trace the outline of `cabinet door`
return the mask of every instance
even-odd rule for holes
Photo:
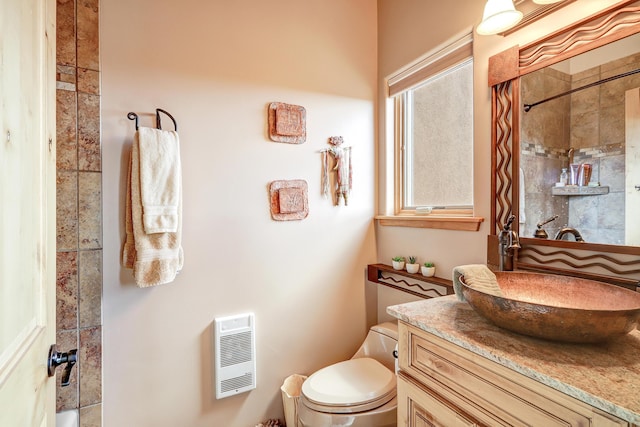
[[[449,403],[450,407],[461,408],[465,414],[481,423],[493,426],[505,425],[523,427],[531,426],[558,427],[594,427],[627,426],[626,422],[596,409],[540,383],[472,353],[454,344],[415,328],[403,325],[399,329],[400,369],[408,376],[421,384],[432,393]]]
[[[398,427],[460,427],[483,426],[470,417],[463,413],[460,409],[427,388],[422,386],[407,376],[400,372],[398,378],[398,384],[397,388],[398,398]]]

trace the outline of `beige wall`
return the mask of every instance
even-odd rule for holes
[[[385,102],[385,78],[424,55],[453,37],[471,29],[481,15],[484,4],[482,0],[458,0],[446,2],[431,0],[379,0],[378,5],[379,81],[380,101],[378,105],[383,115]],[[376,225],[377,261],[389,264],[391,257],[398,255],[416,255],[419,261],[432,260],[436,263],[436,276],[449,278],[452,267],[462,263],[485,263],[487,225],[485,221],[478,232],[469,232],[382,226]],[[489,200],[490,176],[490,140],[478,137],[478,123],[475,123],[474,160],[474,202],[478,216],[488,217],[490,210]],[[392,200],[393,194],[388,190],[388,174],[384,173],[387,164],[392,161],[391,154],[385,144],[385,140],[381,137],[378,142],[379,192],[379,211],[383,212]],[[378,293],[378,314],[380,319],[387,319],[386,306],[412,300],[414,298],[393,289],[380,287]],[[379,120],[379,134],[384,135],[388,130],[384,125],[387,119]],[[474,80],[474,96],[479,97],[477,76]],[[473,118],[477,122],[479,114],[476,110]],[[476,75],[478,66],[477,61],[473,66]],[[474,107],[484,105],[476,100]],[[482,94],[483,102],[488,95]]]
[[[384,96],[377,97],[382,78],[479,21],[484,1],[378,0],[378,9],[372,1],[313,0],[302,3],[289,0],[266,2],[167,2],[111,0],[101,7],[103,92],[102,99],[104,223],[104,425],[169,426],[251,426],[263,419],[282,416],[279,386],[289,373],[309,371],[351,355],[365,334],[366,324],[376,319],[369,302],[376,301],[363,283],[363,266],[376,260],[386,263],[395,254],[414,254],[436,260],[440,277],[449,277],[453,265],[486,261],[486,221],[478,233],[382,227],[373,228],[374,203],[385,206],[385,173],[374,180],[376,167],[388,161],[382,138],[374,159],[374,134],[385,135],[384,116],[376,128],[375,111],[384,104]],[[180,124],[185,188],[185,268],[175,283],[152,289],[136,289],[129,272],[120,268],[119,257],[123,235],[124,166],[134,127],[125,117],[128,110],[143,114],[143,125],[151,125],[150,113],[158,106],[175,114]],[[476,38],[474,189],[477,214],[488,218],[490,211],[490,113],[486,66],[488,57],[516,43],[523,44],[615,2],[581,0],[508,38],[493,36]],[[252,310],[257,317],[258,390],[216,402],[213,397],[211,377],[212,318]],[[354,149],[354,191],[349,208],[335,208],[319,197],[319,149],[326,147],[327,137],[341,134]],[[274,223],[269,217],[266,185],[275,179],[305,179],[309,182],[310,216],[302,222]],[[265,135],[265,107],[274,100],[302,105],[307,108],[308,142],[302,146],[269,143]],[[378,294],[381,318],[386,304],[407,299],[384,288]],[[381,192],[373,194],[377,182]]]
[[[379,262],[390,263],[390,258],[396,255],[415,255],[422,259],[428,258],[434,260],[437,266],[436,276],[451,278],[451,268],[461,264],[486,262],[486,236],[489,231],[489,218],[491,206],[490,99],[490,91],[487,85],[488,58],[516,44],[523,45],[579,19],[590,15],[617,2],[610,0],[580,0],[551,15],[542,19],[507,37],[474,35],[474,199],[476,215],[484,217],[485,221],[478,232],[469,232],[376,226],[377,257]],[[378,105],[383,113],[385,100],[384,83],[385,78],[451,38],[479,23],[485,2],[481,0],[458,0],[447,2],[431,0],[378,0],[378,38],[379,42],[378,65],[380,99]],[[381,288],[378,295],[378,310],[380,318],[385,318],[385,306],[407,299],[396,291]],[[383,213],[390,199],[388,174],[380,173],[378,177],[379,192],[378,211]],[[378,169],[383,171],[390,160],[390,153],[382,136],[378,142]],[[379,134],[384,135],[388,130],[384,125],[390,120],[383,115],[379,121]]]
[[[283,417],[279,386],[288,374],[310,372],[330,363],[350,357],[365,336],[367,324],[375,321],[375,305],[366,307],[364,266],[375,261],[374,217],[374,146],[376,82],[376,5],[372,0],[250,1],[141,1],[111,0],[101,5],[104,247],[104,424],[108,426],[228,426],[247,427],[269,418]],[[151,115],[156,107],[167,109],[178,120],[182,149],[184,192],[184,269],[174,283],[144,290],[134,286],[130,271],[120,268],[119,258],[123,239],[125,164],[135,125],[125,117],[130,110],[141,114],[141,125],[152,126]],[[214,398],[212,378],[212,319],[248,311],[256,312],[257,390],[219,401]],[[320,196],[320,153],[330,136],[341,135],[353,151],[354,188],[348,207],[336,207]],[[282,179],[306,179],[309,185],[310,214],[304,221],[278,222],[270,220],[268,182]],[[301,145],[273,143],[266,136],[266,106],[275,100],[305,106],[307,113],[307,142]]]

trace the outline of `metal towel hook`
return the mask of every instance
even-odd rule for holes
[[[157,129],[162,129],[161,124],[160,112],[161,113],[163,113],[167,115],[172,121],[174,126],[174,129],[177,133],[177,123],[174,117],[169,113],[165,110],[158,108],[156,108],[156,125]]]
[[[172,121],[174,126],[174,129],[177,133],[177,122],[171,114],[165,110],[158,108],[156,110],[156,125],[157,129],[162,129],[160,113],[166,114]],[[139,128],[139,116],[134,112],[129,112],[126,117],[130,120],[135,121],[135,126],[136,132]]]
[[[139,118],[137,114],[133,112],[129,112],[126,117],[130,120],[135,120],[135,126],[136,132],[139,128]]]

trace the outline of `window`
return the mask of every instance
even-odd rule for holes
[[[395,215],[438,216],[473,216],[473,75],[472,38],[470,34],[443,48],[389,79],[389,95],[394,98],[395,172]]]
[[[467,60],[459,65],[435,75],[416,88],[407,90],[398,96],[404,113],[400,122],[402,170],[402,209],[407,210],[422,207],[435,207],[443,209],[462,209],[471,210],[473,206],[472,179],[473,149],[473,64],[471,60]]]

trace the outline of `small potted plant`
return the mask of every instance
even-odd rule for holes
[[[435,275],[435,264],[431,262],[425,262],[421,267],[421,272],[423,276],[427,277],[431,277]]]
[[[406,265],[406,269],[408,273],[412,273],[414,274],[418,272],[420,267],[420,266],[417,262],[417,258],[414,256],[408,256],[408,261]]]
[[[393,269],[398,270],[403,270],[405,265],[405,258],[401,256],[397,256],[392,258],[392,263]]]

